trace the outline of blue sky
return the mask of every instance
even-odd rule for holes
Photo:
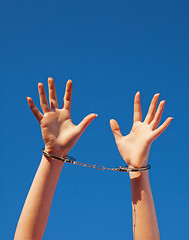
[[[185,0],[175,1],[162,0],[158,1],[150,0],[138,1],[117,0],[75,1],[71,0],[53,1],[3,0],[0,5],[1,53],[0,63],[1,69],[1,86],[0,90],[1,104],[1,137],[0,141],[1,147],[0,201],[1,211],[0,226],[1,230],[0,239],[12,239],[23,204],[41,158],[41,150],[43,143],[38,123],[32,114],[26,102],[26,96],[31,96],[39,108],[39,102],[37,88],[37,82],[43,82],[47,91],[47,79],[50,75],[55,81],[59,103],[61,106],[66,81],[72,78],[73,84],[72,118],[74,123],[79,123],[84,116],[91,112],[96,112],[100,116],[90,125],[70,154],[79,161],[94,164],[101,164],[107,166],[115,166],[124,165],[116,147],[109,125],[109,120],[114,117],[120,125],[123,134],[129,133],[132,123],[134,93],[141,90],[143,116],[145,116],[152,96],[156,93],[160,93],[160,100],[167,100],[162,121],[170,116],[175,118],[164,134],[152,145],[149,162],[152,166],[150,173],[151,184],[156,207],[161,237],[168,240],[188,238],[189,212],[188,200],[189,196],[188,173],[188,154],[189,114],[188,110],[189,68],[189,2]],[[132,227],[130,185],[128,176],[124,173],[103,172],[65,164],[56,191],[44,239],[64,239],[68,240],[77,239],[110,239],[132,239]]]

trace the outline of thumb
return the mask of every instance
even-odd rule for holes
[[[115,139],[116,140],[117,140],[122,137],[123,137],[121,133],[120,128],[116,120],[112,119],[111,118],[110,123],[111,129],[114,135]]]
[[[81,135],[84,131],[92,121],[92,120],[98,116],[97,114],[92,113],[88,115],[79,123],[78,128]]]

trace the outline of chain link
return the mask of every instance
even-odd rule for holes
[[[143,171],[147,170],[151,168],[151,166],[149,163],[146,167],[138,168],[128,168],[128,166],[121,166],[113,168],[110,168],[99,165],[86,164],[81,162],[77,162],[76,159],[70,156],[64,157],[64,158],[50,154],[46,152],[45,152],[44,148],[41,150],[44,155],[64,162],[69,163],[80,166],[91,168],[98,170],[104,171],[102,170],[108,170],[120,172],[134,172]]]

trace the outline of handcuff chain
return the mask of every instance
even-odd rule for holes
[[[69,163],[80,166],[91,168],[98,170],[102,170],[100,171],[107,170],[121,172],[136,172],[145,171],[151,168],[151,166],[149,163],[146,167],[136,168],[128,168],[128,166],[121,166],[113,168],[106,167],[99,165],[86,164],[81,162],[77,162],[76,159],[70,156],[64,157],[64,158],[50,154],[46,152],[45,152],[44,148],[41,150],[44,155],[64,162]]]

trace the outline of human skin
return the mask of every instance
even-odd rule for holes
[[[65,157],[76,143],[83,132],[90,123],[97,115],[91,114],[84,118],[82,122],[76,126],[72,123],[70,111],[71,107],[72,83],[69,79],[67,83],[64,99],[64,103],[63,108],[59,109],[58,106],[55,87],[53,79],[49,77],[48,81],[49,89],[49,105],[47,100],[43,85],[39,82],[38,86],[41,106],[43,114],[37,109],[32,99],[27,97],[28,104],[40,124],[46,152],[63,157]],[[17,227],[14,240],[38,240],[42,239],[46,226],[55,189],[64,163],[49,157],[43,156],[24,205]],[[140,92],[135,95],[134,112],[134,123],[130,134],[124,137],[122,136],[118,125],[115,120],[111,120],[110,124],[120,153],[129,166],[136,168],[146,166],[148,159],[151,144],[168,126],[173,118],[168,118],[161,126],[157,128],[159,124],[165,102],[161,102],[156,113],[155,112],[156,107],[159,96],[155,95],[153,99],[147,117],[142,124],[142,114],[140,102]],[[154,240],[159,239],[159,233],[155,210],[147,171],[142,173],[130,173],[132,198],[134,239],[147,240]]]
[[[49,94],[49,105],[47,100],[44,88],[42,83],[38,83],[38,87],[41,107],[43,112],[43,114],[38,110],[31,98],[27,97],[28,104],[40,124],[42,134],[45,145],[45,151],[61,157],[65,157],[76,143],[83,132],[91,122],[97,115],[93,113],[85,117],[77,126],[72,123],[70,109],[71,111],[72,85],[72,81],[68,80],[64,97],[64,101],[63,108],[59,109],[58,106],[54,81],[52,78],[48,78]],[[26,200],[18,223],[15,235],[14,240],[38,240],[42,239],[48,219],[53,197],[60,174],[63,166],[63,162],[47,157],[43,155],[39,166]]]
[[[142,123],[142,116],[141,103],[140,92],[137,92],[135,96],[134,105],[134,112],[133,125],[130,133],[126,136],[122,135],[118,124],[113,118],[110,122],[111,128],[114,135],[117,146],[120,154],[130,168],[137,168],[146,167],[148,163],[148,159],[151,145],[156,138],[161,135],[164,130],[168,127],[173,118],[167,118],[163,124],[159,126],[163,111],[165,103],[165,101],[161,101],[156,112],[156,109],[159,97],[159,94],[155,94],[152,100],[146,117]],[[129,173],[131,185],[132,206],[133,218],[133,234],[134,240],[159,240],[160,238],[155,208],[149,180],[149,174],[147,170],[143,172],[131,172]]]

